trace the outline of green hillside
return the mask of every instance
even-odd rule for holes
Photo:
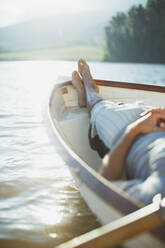
[[[29,51],[22,51],[12,52],[0,53],[0,59],[1,61],[12,60],[76,60],[82,57],[88,60],[95,61],[101,61],[103,57],[103,50],[102,46],[98,47],[94,46],[71,46],[69,47],[55,48],[49,49],[45,49]]]

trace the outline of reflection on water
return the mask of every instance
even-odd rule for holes
[[[0,160],[0,166],[1,170],[0,179],[0,239],[23,240],[34,243],[45,243],[51,247],[55,245],[80,234],[98,225],[95,218],[88,209],[85,203],[83,202],[65,163],[58,154],[58,146],[55,149],[48,138],[42,113],[47,103],[47,97],[58,75],[69,74],[73,69],[76,63],[56,62],[9,62],[0,64],[0,97],[1,101],[0,116],[1,155]]]
[[[0,247],[7,247],[7,243],[4,244],[2,240],[17,240],[16,247],[22,247],[22,240],[35,244],[29,247],[37,247],[36,244],[45,244],[46,242],[46,247],[51,247],[79,235],[92,229],[99,225],[96,218],[87,207],[79,193],[65,163],[58,153],[58,147],[54,147],[47,135],[46,126],[43,111],[47,103],[47,98],[55,82],[55,79],[60,75],[65,75],[70,76],[71,72],[76,68],[76,63],[72,62],[39,61],[27,62],[0,62],[0,135],[1,139],[0,156],[0,237]],[[96,78],[157,84],[165,84],[165,66],[161,65],[133,64],[125,64],[91,63],[92,71]],[[13,243],[8,242],[8,247],[13,247]]]

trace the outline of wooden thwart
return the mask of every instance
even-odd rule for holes
[[[81,236],[56,247],[57,248],[104,248],[109,247],[120,244],[125,241],[139,234],[150,230],[158,227],[165,223],[165,198],[161,201],[156,201],[149,205],[135,212],[130,214],[104,226],[94,230]]]

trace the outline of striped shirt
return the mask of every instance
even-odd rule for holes
[[[133,144],[127,156],[125,164],[125,171],[127,175],[128,180],[116,182],[123,190],[136,200],[142,203],[147,204],[151,202],[154,195],[160,193],[165,197],[165,132],[154,132],[138,137]],[[117,142],[124,132],[127,125],[136,120],[140,117],[140,113],[151,108],[150,106],[147,106],[141,102],[137,102],[132,104],[127,104],[119,105],[115,103],[107,101],[102,101],[95,105],[91,112],[91,121],[90,119],[92,130],[91,135],[94,137],[97,132],[100,138],[109,149]]]

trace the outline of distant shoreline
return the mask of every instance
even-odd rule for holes
[[[91,46],[69,46],[67,47],[53,48],[47,49],[43,49],[27,51],[4,52],[0,52],[0,62],[15,61],[20,61],[41,60],[47,60],[72,61],[76,61],[80,58],[84,58],[88,61],[95,61],[99,62],[103,61],[109,63],[130,63],[151,64],[160,64],[165,65],[164,63],[157,63],[149,61],[140,62],[132,61],[108,61],[104,60],[104,51],[103,47]]]
[[[102,61],[103,59],[103,49],[102,47],[90,46],[71,46],[69,47],[64,47],[56,48],[44,49],[28,51],[24,51],[6,52],[1,52],[0,55],[0,61],[9,61],[34,60],[71,60],[73,61],[78,59],[82,57],[88,60],[89,61]]]

